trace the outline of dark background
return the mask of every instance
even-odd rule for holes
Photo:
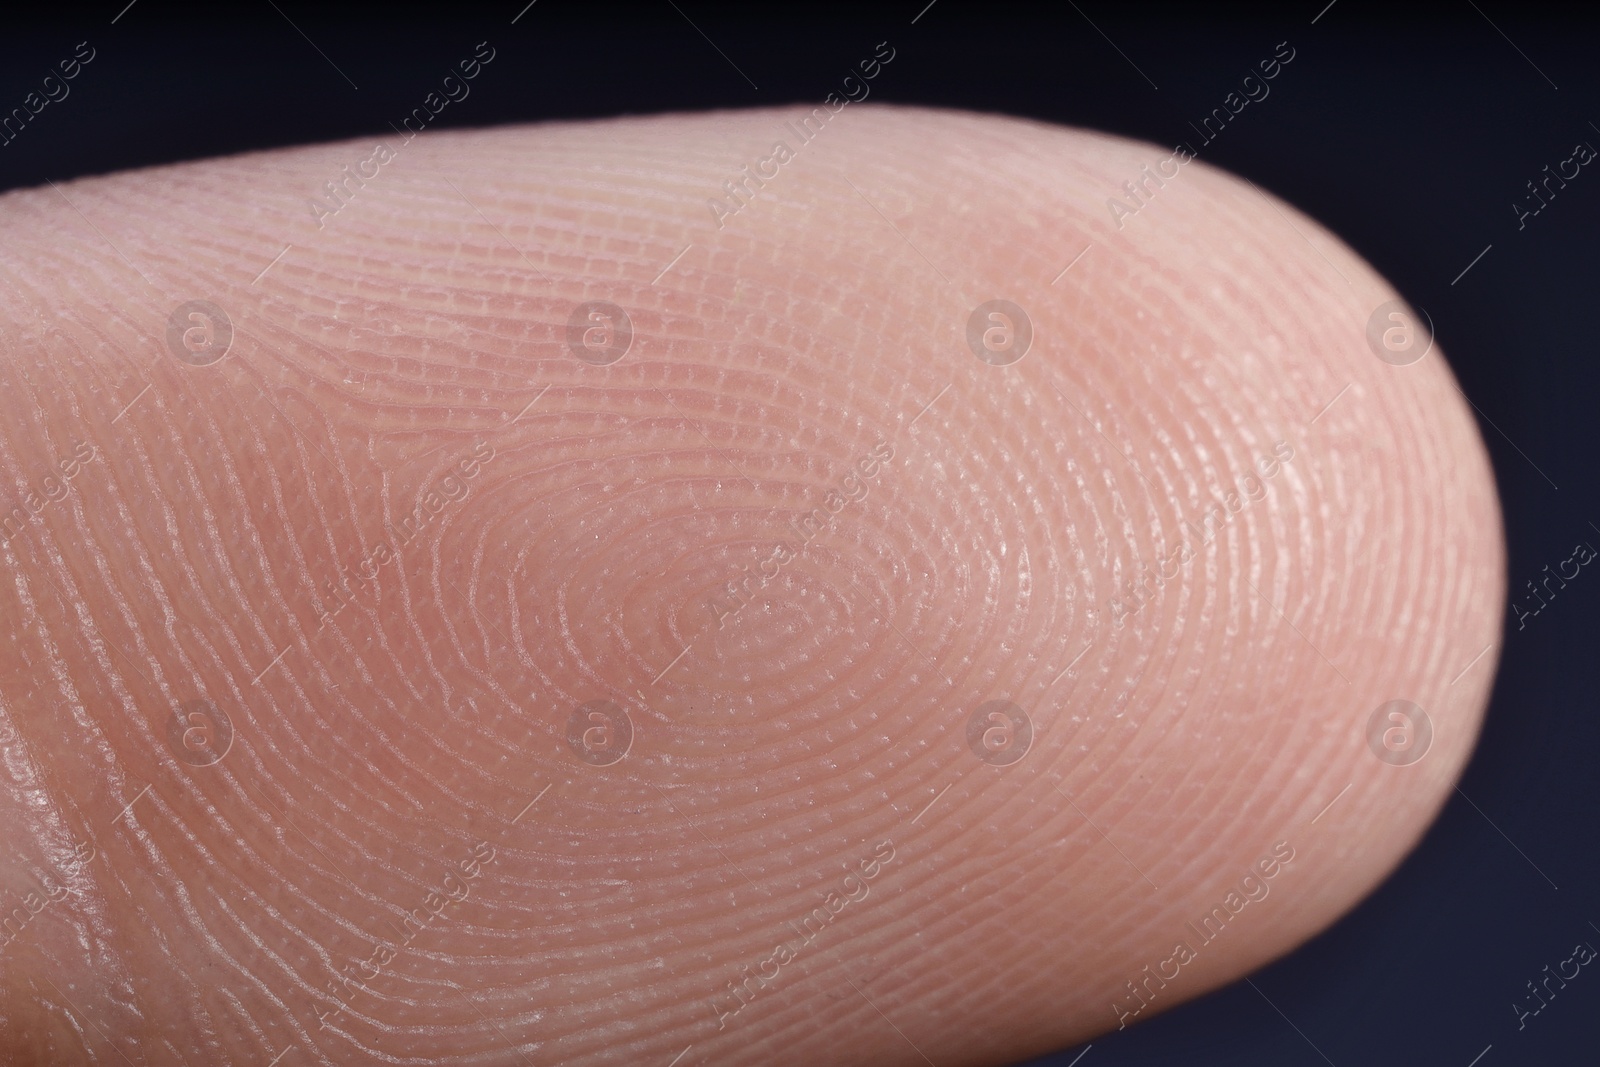
[[[1199,157],[1244,175],[1323,221],[1430,315],[1492,453],[1505,511],[1513,596],[1600,533],[1596,492],[1596,295],[1600,290],[1600,162],[1590,164],[1520,230],[1513,202],[1582,140],[1600,149],[1600,16],[1493,0],[1392,10],[1391,5],[1348,0],[1180,8],[1083,0],[1046,9],[975,0],[916,0],[870,7],[821,3],[720,5],[710,0],[617,4],[539,0],[512,24],[526,0],[340,10],[299,0],[244,0],[222,9],[151,0],[116,1],[0,15],[0,113],[9,112],[85,39],[96,58],[0,154],[0,190],[209,155],[387,133],[482,39],[498,51],[464,102],[446,107],[432,127],[803,102],[814,105],[883,39],[898,55],[872,84],[872,99],[996,111],[1199,147],[1190,129],[1284,40],[1297,56]],[[1325,934],[1252,978],[1092,1044],[1081,1067],[1181,1064],[1363,1065],[1596,1063],[1600,966],[1588,967],[1519,1032],[1512,1002],[1583,940],[1600,947],[1595,698],[1600,577],[1585,570],[1521,631],[1509,614],[1493,701],[1481,745],[1460,787],[1421,846],[1374,896]],[[1081,1047],[1036,1062],[1067,1067]]]

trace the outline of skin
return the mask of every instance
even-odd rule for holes
[[[1474,745],[1495,660],[1504,586],[1500,517],[1485,451],[1438,347],[1405,367],[1376,358],[1365,329],[1393,289],[1327,230],[1244,182],[1192,160],[1119,219],[1106,203],[1170,149],[990,116],[852,105],[801,145],[796,109],[429,134],[403,144],[333,212],[323,185],[373,155],[375,142],[350,142],[95,178],[0,197],[0,462],[8,507],[34,500],[0,552],[0,832],[6,906],[28,911],[0,952],[0,1013],[11,1063],[268,1063],[428,1064],[732,1064],[999,1064],[1092,1038],[1234,980],[1326,928],[1392,871],[1438,811]],[[1034,337],[1021,361],[994,366],[967,343],[972,309],[997,298],[1025,309]],[[609,366],[578,358],[565,324],[584,300],[626,308],[632,346]],[[1420,761],[1384,762],[1368,739],[1374,710],[1398,698],[1425,708],[1433,737]],[[745,205],[707,203],[781,139],[795,152]],[[234,335],[218,361],[219,319],[168,318],[196,298],[223,309]],[[995,700],[1015,702],[1033,734],[1020,760],[1016,722],[973,716]],[[623,756],[619,721],[573,715],[596,699],[625,710],[633,735]]]

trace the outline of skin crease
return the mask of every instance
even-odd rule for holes
[[[1495,662],[1504,583],[1499,511],[1483,446],[1438,347],[1408,367],[1376,359],[1365,338],[1372,309],[1398,295],[1334,236],[1290,207],[1197,160],[1186,162],[1119,225],[1106,203],[1171,149],[992,116],[851,104],[801,144],[798,108],[389,138],[390,159],[336,202],[324,190],[379,143],[356,141],[94,178],[0,197],[0,467],[8,510],[35,494],[0,554],[0,810],[6,907],[25,909],[0,952],[5,1063],[268,1063],[387,1064],[668,1064],[1001,1064],[1091,1038],[1234,980],[1322,930],[1387,876],[1436,815],[1473,747]],[[211,300],[233,325],[226,357],[194,367],[168,347],[168,317],[186,300]],[[999,298],[1025,309],[1034,337],[1020,362],[993,366],[968,346],[972,309]],[[1367,738],[1374,709],[1400,698],[1427,710],[1432,748],[1410,766],[1378,760]],[[626,308],[632,346],[609,366],[576,358],[566,322],[584,300]],[[600,767],[568,742],[574,711],[599,699],[625,709],[633,732],[625,757]],[[189,763],[173,717],[199,700],[226,712],[234,737],[219,763]],[[1007,720],[970,720],[990,700],[1014,701],[1032,726],[1025,756],[1002,766]],[[794,152],[736,211],[725,187],[781,140]]]

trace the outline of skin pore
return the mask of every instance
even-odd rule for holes
[[[1390,872],[1439,810],[1471,750],[1492,678],[1504,583],[1499,510],[1483,445],[1438,348],[1407,364],[1377,355],[1368,324],[1398,294],[1314,221],[1195,159],[1118,227],[1105,203],[1171,149],[1004,118],[859,104],[833,117],[738,210],[707,211],[742,162],[771,156],[806,109],[624,119],[324,145],[95,178],[0,197],[0,462],[8,523],[0,554],[0,828],[6,921],[0,977],[6,1051],[16,1063],[268,1063],[383,1064],[1000,1064],[1093,1038],[1233,980],[1323,930]],[[333,212],[306,207],[382,144],[389,150]]]

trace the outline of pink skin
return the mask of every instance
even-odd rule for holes
[[[1171,152],[1104,136],[969,114],[851,106],[802,144],[792,109],[392,138],[376,177],[346,180],[378,142],[351,142],[90,179],[0,198],[0,468],[15,521],[0,552],[0,797],[9,924],[0,958],[0,1011],[17,1063],[268,1063],[427,1064],[730,1064],[998,1064],[1131,1024],[1242,975],[1323,929],[1389,873],[1440,808],[1473,745],[1491,677],[1504,593],[1500,516],[1483,447],[1438,348],[1402,367],[1374,355],[1366,325],[1393,289],[1316,222],[1197,161],[1109,207]],[[1379,759],[1406,730],[1374,710],[1394,699],[1426,709],[1432,745],[1418,762]],[[1007,318],[969,317],[990,299],[1020,306],[1033,328],[1027,355],[1005,366]],[[607,364],[618,321],[568,317],[587,300],[626,308],[633,340]],[[168,319],[190,299],[221,307],[234,331],[224,358],[210,311]],[[1019,724],[986,702],[1014,702],[1033,737],[1014,763]],[[730,199],[747,163],[773,176]],[[225,712],[234,737],[216,763],[217,720]]]

